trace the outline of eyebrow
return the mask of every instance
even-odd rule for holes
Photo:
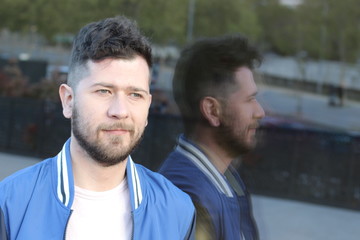
[[[101,83],[95,83],[92,85],[90,86],[93,87],[100,86],[103,87],[110,88],[114,88],[116,87],[112,84],[110,84],[99,82]]]
[[[253,92],[253,93],[248,96],[250,97],[255,97],[258,93],[258,91],[257,91]]]
[[[128,90],[138,92],[143,92],[147,94],[150,94],[149,91],[146,90],[141,88],[130,86],[126,88]]]

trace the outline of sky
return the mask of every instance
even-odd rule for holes
[[[280,0],[281,3],[285,5],[291,6],[295,6],[299,5],[302,1],[303,0]]]

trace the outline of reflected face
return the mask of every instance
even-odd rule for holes
[[[223,110],[221,116],[221,123],[217,133],[218,144],[222,146],[230,154],[234,156],[245,153],[253,149],[256,145],[256,130],[259,126],[259,120],[263,118],[265,114],[263,109],[256,99],[257,89],[252,72],[248,67],[240,67],[235,73],[235,89],[228,97],[222,107]]]
[[[147,123],[148,110],[151,102],[151,96],[149,92],[149,68],[145,60],[138,56],[131,60],[115,59],[106,59],[99,62],[93,62],[91,61],[87,64],[89,73],[80,81],[76,87],[74,95],[74,103],[72,113],[72,128],[73,140],[94,160],[104,166],[112,166],[126,159],[140,141]]]

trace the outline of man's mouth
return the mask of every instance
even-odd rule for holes
[[[118,125],[106,126],[101,126],[99,127],[100,131],[102,131],[109,134],[120,135],[121,135],[132,132],[133,130],[134,129],[130,126],[127,126],[123,124],[116,124]]]
[[[259,123],[256,123],[251,125],[250,124],[249,129],[255,129],[259,128],[260,124],[259,126]]]
[[[121,135],[125,134],[129,132],[129,130],[123,129],[104,129],[103,131],[107,133],[117,135]]]

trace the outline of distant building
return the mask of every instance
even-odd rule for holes
[[[304,2],[302,1],[304,0],[279,0],[280,4],[281,4],[291,7],[296,7]]]

